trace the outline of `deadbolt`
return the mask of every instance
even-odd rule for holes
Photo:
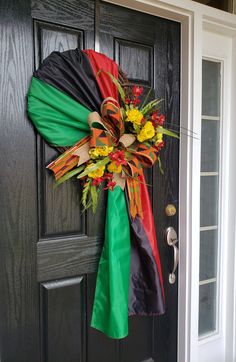
[[[166,215],[169,216],[174,216],[176,213],[176,207],[172,204],[168,204],[165,209]]]

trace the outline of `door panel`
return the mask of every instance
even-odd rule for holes
[[[47,282],[41,284],[41,291],[42,319],[43,361],[58,362],[64,362],[66,361],[75,362],[84,360],[85,352],[84,346],[86,326],[86,319],[85,306],[83,301],[85,293],[85,279],[82,277],[77,277],[59,281]]]
[[[173,257],[163,238],[166,226],[178,227],[178,217],[166,218],[164,211],[166,204],[173,203],[178,207],[178,142],[169,139],[163,154],[163,167],[166,173],[162,177],[157,166],[145,172],[152,201],[163,270],[166,299],[166,315],[159,317],[131,317],[129,323],[129,336],[121,341],[112,340],[90,327],[90,323],[96,278],[96,272],[103,242],[106,195],[102,195],[97,213],[94,217],[91,212],[83,213],[80,204],[81,186],[73,180],[55,189],[53,176],[44,167],[60,153],[48,146],[34,131],[26,117],[24,100],[32,73],[33,63],[35,68],[54,50],[62,51],[73,48],[94,48],[94,38],[99,42],[100,50],[118,62],[132,83],[143,85],[146,94],[149,87],[153,87],[156,96],[164,99],[162,110],[166,115],[171,128],[179,123],[179,79],[180,31],[179,24],[170,21],[98,1],[72,0],[32,0],[31,9],[29,0],[21,1],[9,0],[12,6],[10,13],[7,6],[3,10],[1,19],[9,38],[3,66],[11,75],[3,79],[6,92],[1,115],[2,128],[0,143],[4,148],[4,159],[0,155],[1,169],[5,169],[0,188],[5,213],[1,217],[1,228],[4,263],[0,263],[1,273],[1,315],[0,338],[1,362],[72,362],[76,361],[129,362],[176,362],[177,324],[177,285],[169,286],[168,277]],[[8,126],[10,121],[15,130]],[[17,37],[11,38],[12,31]],[[9,109],[6,104],[14,104]],[[10,69],[7,64],[14,64]],[[96,17],[96,33],[94,21]],[[12,88],[12,78],[15,82]]]
[[[180,37],[180,25],[173,22],[102,2],[100,13],[100,51],[114,58],[121,66],[128,76],[131,82],[141,84],[144,88],[153,87],[155,91],[155,96],[164,100],[162,104],[162,111],[166,116],[169,128],[178,129],[179,119]],[[167,227],[171,225],[178,231],[178,174],[179,163],[178,141],[168,138],[162,156],[164,175],[161,175],[157,164],[150,170],[146,171],[148,185],[152,186],[149,190],[152,201],[158,243],[162,264],[166,302],[166,312],[163,316],[151,318],[141,317],[130,318],[130,332],[128,337],[120,342],[120,351],[121,361],[137,361],[152,360],[160,362],[175,361],[177,348],[177,284],[171,286],[168,279],[170,271],[173,266],[173,251],[166,245],[164,232]],[[165,208],[168,204],[174,204],[177,210],[177,214],[172,217],[166,217]]]
[[[49,172],[45,168],[49,161],[56,158],[58,154],[55,150],[47,145],[43,140],[38,137],[38,164],[39,168],[38,172],[39,194],[40,238],[47,238],[53,235],[85,234],[85,221],[84,215],[81,211],[80,204],[81,190],[76,184],[71,182],[63,185],[59,188],[55,188],[55,183]],[[35,56],[36,68],[53,50],[64,51],[69,49],[73,49],[77,47],[82,48],[85,41],[85,33],[81,30],[77,30],[55,24],[51,24],[44,22],[34,21],[35,39]],[[50,210],[54,210],[53,214]]]

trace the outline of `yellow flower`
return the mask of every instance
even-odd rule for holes
[[[88,173],[88,177],[93,178],[98,178],[103,176],[105,168],[105,166],[102,166],[100,167],[95,170]],[[88,170],[94,166],[96,165],[93,163],[92,163],[88,165],[85,170]]]
[[[126,112],[127,119],[125,120],[133,123],[137,125],[141,125],[141,122],[143,118],[143,114],[137,109],[132,109],[127,111]]]
[[[111,162],[107,167],[108,171],[111,173],[121,173],[122,171],[122,166],[120,165],[117,166],[116,162]]]
[[[90,157],[93,159],[95,159],[101,156],[107,156],[111,151],[112,153],[113,147],[103,146],[97,146],[99,147],[91,148],[89,151]]]
[[[100,157],[101,156],[107,156],[111,151],[112,153],[113,147],[103,146],[99,147],[94,148],[97,150],[97,151]]]
[[[95,159],[99,157],[99,155],[97,151],[97,148],[92,148],[89,150],[89,154],[92,159]]]
[[[144,142],[146,140],[153,138],[155,134],[155,130],[153,124],[152,126],[152,122],[148,121],[141,130],[137,137],[138,141],[140,142]]]
[[[155,145],[158,146],[163,140],[163,133],[159,132],[157,132],[156,135],[156,140]],[[164,128],[160,126],[159,126],[158,128]]]

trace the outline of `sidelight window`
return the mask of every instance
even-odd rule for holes
[[[203,338],[217,331],[217,325],[219,285],[219,262],[220,226],[219,220],[220,212],[220,194],[219,190],[220,178],[221,115],[221,71],[222,63],[217,61],[209,60],[204,59],[202,65],[202,96],[201,151],[200,212],[200,254],[199,277],[199,337]]]

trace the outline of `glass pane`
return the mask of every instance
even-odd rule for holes
[[[201,231],[200,234],[200,281],[209,279],[214,278],[216,277],[217,265],[217,258],[218,234],[218,230],[210,230],[208,231]]]
[[[208,226],[217,225],[218,221],[218,176],[203,176],[201,177],[200,208],[200,226]]]
[[[220,93],[221,89],[220,85],[221,81],[221,76],[220,72],[221,68],[221,63],[211,61],[203,60],[202,67],[202,114],[209,116],[220,116]]]
[[[216,328],[216,284],[215,282],[207,284],[201,285],[200,284],[199,291],[199,335],[206,334],[206,333],[214,331]]]
[[[201,172],[218,172],[219,168],[219,148],[220,126],[220,121],[216,120],[202,120],[202,124],[201,145]]]
[[[217,262],[219,253],[218,248],[219,243],[218,236],[219,225],[218,224],[219,192],[219,185],[220,169],[219,165],[220,155],[220,141],[221,119],[220,115],[221,79],[221,63],[207,60],[203,60],[202,67],[202,121],[201,144],[201,168],[200,191],[200,250],[199,273],[199,335],[206,335],[216,330],[216,306],[218,301],[216,297],[216,291],[218,288],[219,279]]]

